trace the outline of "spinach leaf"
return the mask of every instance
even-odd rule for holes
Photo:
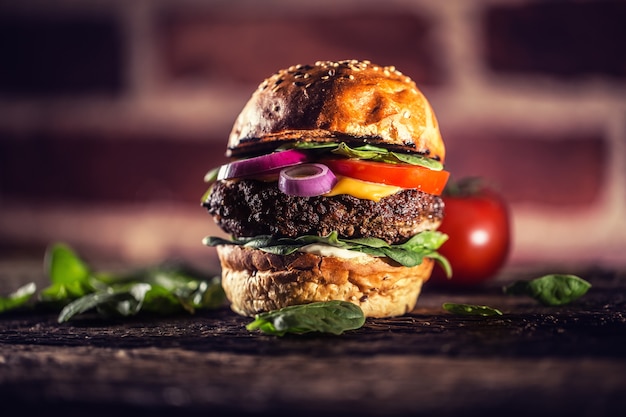
[[[387,149],[370,145],[366,145],[356,148],[352,148],[343,142],[340,142],[336,148],[331,151],[332,153],[344,156],[350,158],[366,160],[373,160],[380,159],[381,157],[389,152]]]
[[[348,158],[367,160],[392,164],[403,163],[422,166],[435,170],[443,170],[443,164],[439,161],[417,154],[402,153],[390,151],[388,149],[368,144],[356,147],[350,147],[344,142],[337,143],[333,142],[316,143],[314,142],[296,142],[287,146],[283,146],[278,149],[294,148],[310,150],[316,150],[329,151],[334,154],[344,156]]]
[[[69,246],[63,243],[56,243],[47,251],[45,256],[44,261],[48,266],[48,271],[50,279],[53,283],[65,283],[86,280],[90,273],[90,268]]]
[[[433,170],[439,171],[443,169],[443,164],[439,161],[417,154],[407,154],[401,153],[391,152],[391,155],[400,162],[407,163],[407,164],[423,166],[429,168]]]
[[[175,265],[163,265],[156,267],[148,268],[124,275],[114,275],[102,273],[97,275],[98,290],[77,299],[65,307],[59,318],[59,322],[67,321],[74,316],[95,308],[99,314],[106,317],[115,316],[133,316],[141,311],[159,314],[171,314],[184,311],[194,314],[197,309],[215,309],[225,302],[225,295],[219,277],[214,277],[210,280],[200,279],[188,271]]]
[[[95,309],[101,316],[130,316],[142,311],[164,314],[186,311],[192,313],[199,309],[213,309],[222,305],[226,300],[219,276],[208,279],[201,278],[197,272],[178,264],[168,263],[123,274],[95,271],[66,244],[57,243],[48,247],[44,257],[44,262],[51,284],[42,290],[38,298],[38,302],[52,306],[57,306],[61,311],[58,318],[58,322],[65,322],[77,315]],[[6,297],[0,297],[0,313],[23,306],[37,290],[32,282]]]
[[[350,302],[335,300],[331,301],[317,302],[308,304],[289,306],[278,310],[257,314],[254,320],[246,326],[247,330],[252,331],[258,329],[267,334],[282,336],[288,333],[301,334],[313,332],[329,333],[339,335],[345,331],[360,328],[365,322],[364,314],[360,307]]]
[[[124,275],[99,275],[99,281],[105,284],[105,289],[123,288],[129,285],[143,283],[148,284],[152,287],[146,296],[143,310],[155,312],[172,311],[180,311],[181,306],[190,313],[194,313],[196,309],[215,308],[221,305],[225,299],[220,279],[216,276],[209,280],[201,279],[194,273],[178,265],[172,264],[164,264],[160,266],[143,269]]]
[[[348,245],[352,247],[368,247],[374,249],[388,248],[391,247],[387,242],[379,238],[371,237],[363,238],[345,239],[344,242],[346,242],[344,246]]]
[[[381,147],[377,147],[372,145],[366,145],[354,148],[353,149],[343,142],[338,145],[336,149],[332,150],[332,153],[356,159],[369,160],[379,162],[395,164],[400,163],[423,166],[435,170],[442,170],[444,165],[440,162],[435,160],[418,154],[412,154],[393,152]]]
[[[63,304],[92,292],[94,289],[91,281],[92,277],[90,267],[67,245],[63,243],[56,243],[49,247],[46,252],[44,258],[44,267],[47,272],[51,285],[43,289],[39,295],[40,300],[45,302],[58,303]]]
[[[217,167],[210,170],[205,174],[204,178],[204,182],[207,183],[213,183],[217,180],[220,167]]]
[[[346,248],[351,244],[348,241],[340,239],[337,231],[332,231],[326,236],[306,235],[300,236],[295,239],[298,243],[305,245],[316,243],[324,243],[333,246],[342,248]]]
[[[551,274],[530,280],[520,280],[503,288],[503,293],[511,295],[525,295],[533,298],[545,305],[550,306],[561,306],[572,302],[584,295],[591,288],[591,284],[585,280],[575,275],[567,274]]]
[[[218,307],[226,300],[219,278],[215,277],[210,281],[193,279],[193,277],[178,274],[167,269],[161,270],[155,268],[141,272],[144,275],[133,275],[107,278],[108,284],[102,289],[79,298],[66,305],[61,312],[58,318],[59,323],[68,321],[76,315],[95,309],[103,317],[123,316],[123,317],[135,315],[142,311],[160,314],[170,314],[185,311],[193,313],[198,309],[209,309]]]
[[[499,316],[503,313],[497,309],[488,306],[480,305],[465,304],[449,303],[445,303],[441,306],[447,311],[454,314],[465,315],[492,316]]]
[[[438,231],[425,231],[416,235],[403,244],[397,245],[391,245],[381,239],[375,238],[364,238],[348,239],[338,238],[338,232],[334,231],[325,236],[306,235],[294,239],[284,238],[274,238],[268,235],[264,235],[255,237],[226,239],[211,236],[203,238],[203,243],[208,246],[226,245],[231,244],[257,249],[280,255],[287,255],[295,252],[304,246],[314,243],[321,243],[340,248],[362,252],[375,257],[388,257],[404,266],[411,267],[421,264],[424,257],[430,257],[439,263],[450,277],[451,275],[451,267],[447,259],[436,251],[449,237]]]
[[[10,294],[6,297],[0,297],[0,313],[11,310],[13,310],[26,305],[27,303],[36,292],[36,284],[31,282],[19,288],[14,292]]]
[[[58,323],[66,322],[76,315],[86,312],[95,308],[102,316],[110,316],[116,314],[123,316],[129,316],[137,314],[140,310],[143,304],[146,294],[151,288],[150,284],[140,283],[121,289],[113,289],[106,291],[100,291],[86,295],[68,304],[63,308],[58,317]]]

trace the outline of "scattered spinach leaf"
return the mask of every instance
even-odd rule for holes
[[[56,243],[47,248],[44,258],[44,267],[48,276],[50,281],[50,285],[42,290],[39,295],[39,299],[44,302],[64,305],[71,301],[94,291],[91,279],[92,275],[90,267],[76,254],[74,250],[64,243]]]
[[[51,284],[40,292],[37,301],[41,304],[58,307],[61,311],[58,318],[58,322],[65,322],[80,314],[93,310],[102,316],[130,316],[142,311],[161,314],[169,314],[185,311],[192,313],[199,309],[213,309],[222,305],[226,299],[219,277],[204,279],[196,272],[177,264],[164,264],[124,274],[95,271],[66,244],[56,243],[47,248],[44,258],[44,264]],[[0,313],[23,306],[36,292],[35,284],[30,283],[7,297],[0,297]]]
[[[499,316],[503,313],[498,309],[487,306],[481,305],[464,304],[450,303],[444,303],[442,307],[447,311],[454,314],[465,315],[490,316]]]
[[[88,294],[68,304],[63,308],[58,317],[58,323],[68,322],[72,317],[90,310],[95,309],[102,315],[106,317],[116,315],[125,316],[129,316],[137,314],[141,308],[145,298],[146,293],[150,290],[151,285],[143,283],[138,283],[123,289],[111,289],[107,291],[100,291]]]
[[[561,306],[572,302],[584,295],[591,288],[591,284],[585,280],[575,275],[567,274],[551,274],[530,280],[519,280],[503,288],[504,293],[510,295],[522,295],[531,297],[545,305],[550,306]]]
[[[35,293],[36,291],[36,284],[31,282],[19,288],[14,292],[10,294],[6,297],[0,297],[0,313],[7,311],[12,310],[25,306]]]
[[[252,331],[258,329],[267,334],[282,336],[288,333],[301,334],[313,332],[329,333],[339,335],[345,331],[360,328],[365,322],[364,314],[360,307],[355,304],[344,301],[334,300],[332,301],[316,302],[308,304],[289,306],[278,310],[257,314],[254,320],[246,326],[247,330]]]

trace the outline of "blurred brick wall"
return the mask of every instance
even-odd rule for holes
[[[398,0],[391,2],[344,0],[305,2],[278,1],[120,0],[70,1],[25,0],[0,3],[0,255],[42,250],[49,241],[65,240],[94,255],[143,262],[178,256],[214,267],[215,253],[199,243],[204,235],[219,233],[198,203],[205,187],[201,179],[207,170],[225,161],[224,150],[231,124],[257,84],[279,68],[326,59],[368,59],[381,65],[394,65],[417,82],[434,106],[447,146],[447,167],[455,178],[480,174],[501,190],[511,204],[515,239],[510,263],[534,260],[553,263],[626,263],[626,1],[530,1]]]

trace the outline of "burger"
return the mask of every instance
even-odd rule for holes
[[[449,270],[448,262],[436,251],[448,236],[436,231],[445,213],[441,195],[450,174],[444,169],[445,148],[432,107],[414,82],[393,67],[375,65],[368,61],[346,60],[294,66],[278,71],[260,84],[237,117],[229,137],[226,152],[230,162],[210,171],[204,179],[211,184],[201,203],[228,237],[208,236],[203,243],[216,248],[222,271],[222,285],[233,311],[244,316],[317,301],[343,300],[359,305],[366,317],[388,317],[402,315],[414,309],[423,285],[429,278],[436,261]]]

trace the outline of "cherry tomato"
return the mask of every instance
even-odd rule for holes
[[[322,161],[336,174],[354,178],[365,181],[380,183],[406,188],[417,189],[429,194],[440,195],[444,189],[449,177],[449,172],[442,170],[438,171],[422,166],[401,163],[397,164],[393,164],[354,159],[333,159]]]
[[[437,250],[451,262],[453,274],[449,280],[438,265],[433,272],[432,278],[435,283],[451,287],[458,286],[469,286],[478,284],[493,278],[505,263],[509,253],[511,242],[510,217],[507,204],[501,196],[493,190],[486,188],[481,188],[468,194],[451,195],[444,192],[445,214],[442,223],[438,230],[446,233],[450,238]]]

